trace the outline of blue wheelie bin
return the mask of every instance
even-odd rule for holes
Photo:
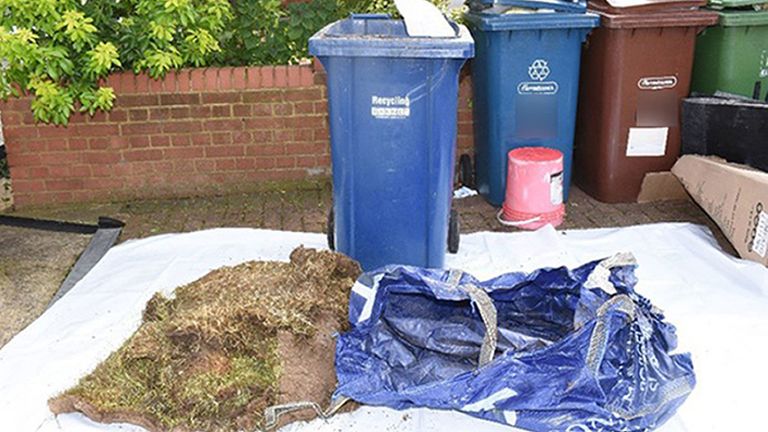
[[[561,151],[564,158],[563,187],[566,200],[570,183],[581,51],[581,46],[589,32],[599,24],[599,16],[586,12],[586,2],[550,0],[497,0],[492,4],[472,3],[472,10],[464,16],[476,42],[477,55],[472,64],[475,147],[475,180],[478,191],[492,204],[498,206],[503,203],[506,187],[508,152],[514,148],[537,146],[552,148]]]
[[[359,261],[366,271],[390,264],[403,264],[438,268],[443,266],[449,239],[449,224],[454,244],[458,242],[457,218],[450,219],[456,142],[458,78],[461,67],[474,53],[474,42],[466,27],[453,24],[457,36],[444,38],[409,38],[403,21],[389,19],[388,15],[353,15],[321,30],[310,39],[309,51],[320,59],[327,73],[333,181],[333,208],[329,224],[329,242],[339,251]]]

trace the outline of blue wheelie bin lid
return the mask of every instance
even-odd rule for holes
[[[436,38],[408,36],[404,22],[400,20],[394,20],[385,14],[353,14],[348,18],[330,24],[313,35],[309,41],[309,52],[315,56],[370,57],[433,58],[470,58],[474,56],[474,40],[465,26],[451,23],[456,32],[456,37],[440,37]]]
[[[479,11],[490,7],[496,13],[506,8],[511,7],[531,9],[540,9],[559,12],[582,13],[586,12],[587,8],[587,4],[586,0],[576,0],[572,1],[568,0],[472,0],[469,7],[474,11]]]
[[[580,28],[589,29],[599,26],[600,19],[597,14],[587,13],[554,12],[530,9],[515,10],[514,13],[496,13],[489,9],[481,12],[473,11],[466,13],[464,17],[466,22],[476,29],[483,31],[530,30],[549,29],[563,29]]]

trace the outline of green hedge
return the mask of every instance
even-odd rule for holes
[[[313,0],[285,5],[277,0],[0,0],[0,99],[21,95],[21,90],[33,93],[32,109],[37,120],[57,124],[66,124],[73,110],[92,113],[111,109],[115,96],[111,88],[98,86],[98,81],[113,71],[123,69],[148,72],[153,78],[161,77],[169,70],[189,66],[231,66],[277,64],[295,64],[308,56],[307,45],[309,37],[322,27],[353,12],[395,12],[393,0]],[[431,0],[444,7],[448,0]]]

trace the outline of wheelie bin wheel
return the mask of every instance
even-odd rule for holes
[[[448,236],[448,252],[454,254],[458,252],[459,248],[460,232],[459,219],[457,211],[453,208],[450,213]]]
[[[326,230],[327,240],[328,245],[329,249],[335,251],[334,220],[334,212],[332,207],[328,213]]]
[[[472,161],[470,155],[466,154],[461,154],[459,161],[459,181],[461,185],[471,188],[474,188],[474,181]]]

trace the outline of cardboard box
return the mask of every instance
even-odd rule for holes
[[[672,169],[672,173],[677,177],[691,196],[710,216],[718,225],[742,258],[758,262],[768,266],[768,174],[746,166],[730,163],[720,158],[690,155],[685,155],[679,159]]]

